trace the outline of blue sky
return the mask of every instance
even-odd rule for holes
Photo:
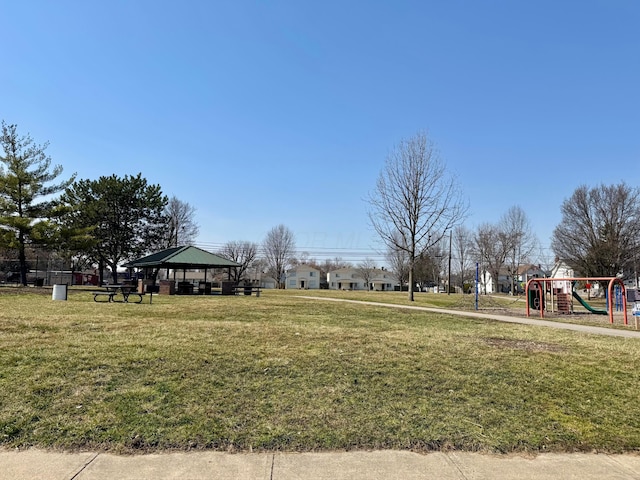
[[[54,162],[81,178],[142,173],[152,183],[160,184],[164,192],[196,206],[200,246],[212,249],[229,240],[261,241],[269,229],[282,222],[296,234],[298,248],[318,257],[375,255],[380,246],[368,223],[366,197],[373,187],[388,152],[402,139],[427,129],[451,172],[455,174],[472,207],[466,226],[495,221],[512,205],[522,206],[544,247],[561,218],[560,205],[579,186],[625,182],[637,187],[636,170],[640,156],[640,1],[635,0],[335,1],[108,1],[0,1],[0,40],[3,52],[0,67],[0,117],[39,142],[50,141],[48,151]]]

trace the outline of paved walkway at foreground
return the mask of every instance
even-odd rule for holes
[[[630,455],[581,454],[543,454],[529,458],[511,455],[507,456],[457,452],[421,454],[401,451],[389,451],[314,453],[269,453],[231,454],[214,452],[170,453],[128,456],[89,452],[79,453],[61,453],[30,450],[19,452],[0,450],[0,480],[121,480],[166,479],[195,480],[291,480],[295,479],[314,480],[430,480],[523,479],[546,480],[570,479],[589,480],[618,479],[623,480],[640,479],[640,456]]]
[[[504,315],[471,311],[454,310],[410,305],[401,305],[366,301],[307,296],[297,296],[294,298],[301,298],[327,301],[353,303],[381,307],[407,309],[476,318],[495,320],[505,322],[570,330],[599,335],[612,336],[630,338],[640,338],[640,331],[632,330],[620,330],[611,328],[565,323],[532,318],[533,317],[519,317]]]

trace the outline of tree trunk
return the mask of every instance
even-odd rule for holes
[[[117,264],[113,263],[111,264],[112,272],[112,278],[115,285],[116,283],[117,285],[118,281]]]
[[[414,300],[413,281],[414,271],[413,273],[414,268],[412,264],[409,270],[408,291],[408,300],[411,302],[415,301]]]
[[[25,248],[23,235],[20,232],[19,237],[19,253],[20,275],[20,281],[23,286],[27,286],[27,269]]]
[[[99,283],[99,285],[103,285],[104,283],[104,268],[105,266],[103,261],[99,259],[98,263]]]

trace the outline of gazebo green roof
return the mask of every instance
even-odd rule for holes
[[[183,246],[181,247],[174,247],[160,251],[139,259],[127,263],[124,267],[133,268],[168,268],[175,269],[208,268],[217,268],[240,267],[241,265],[218,255],[213,254],[202,249],[192,246]]]

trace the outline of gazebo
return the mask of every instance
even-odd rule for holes
[[[162,292],[163,282],[161,282],[160,288],[160,293],[167,293],[171,294],[175,292],[171,287],[172,285],[175,289],[175,270],[183,270],[183,281],[178,283],[177,293],[187,294],[192,293],[194,285],[190,282],[186,282],[186,271],[193,269],[204,269],[204,281],[200,283],[199,291],[201,288],[205,290],[198,293],[211,293],[211,282],[207,282],[207,269],[224,268],[229,269],[229,279],[230,277],[230,269],[240,267],[241,265],[218,255],[213,254],[197,247],[191,246],[182,246],[169,248],[130,262],[123,266],[127,268],[150,269],[167,269],[167,278],[169,275],[169,270],[174,270],[174,280],[166,283],[167,291]],[[153,275],[153,285],[155,285],[155,275]]]

